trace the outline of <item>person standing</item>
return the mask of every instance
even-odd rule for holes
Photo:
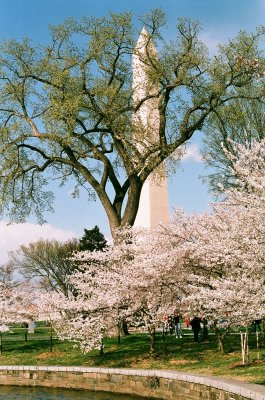
[[[163,334],[167,335],[169,331],[169,316],[166,314],[164,314],[162,320],[162,324]]]
[[[262,319],[258,319],[254,320],[254,332],[261,331],[261,327]]]
[[[182,334],[181,319],[182,317],[180,313],[176,311],[174,313],[174,322],[175,332],[176,338],[182,338]]]
[[[202,321],[200,317],[196,316],[190,321],[190,324],[192,328],[194,335],[194,341],[197,342],[199,341],[199,334],[201,327],[201,325]]]
[[[172,335],[174,331],[174,318],[175,317],[171,316],[169,318],[169,329],[170,335]]]

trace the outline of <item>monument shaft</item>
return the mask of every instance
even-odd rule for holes
[[[158,178],[155,171],[151,174],[144,184],[142,190],[139,207],[134,226],[149,228],[155,227],[158,223],[168,223],[169,218],[168,203],[168,192],[165,165],[159,167],[159,174]],[[133,101],[135,105],[144,98],[158,93],[159,89],[158,84],[154,83],[148,69],[148,57],[152,56],[157,58],[157,51],[150,41],[147,31],[143,28],[134,51],[132,62],[133,79],[132,83],[133,95]],[[134,136],[137,140],[138,150],[143,154],[154,156],[154,151],[149,152],[152,146],[154,148],[159,145],[159,120],[158,97],[154,97],[145,100],[139,109],[133,116],[134,132]]]

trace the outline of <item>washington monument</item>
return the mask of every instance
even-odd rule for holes
[[[158,180],[153,172],[144,184],[142,189],[138,211],[134,226],[149,228],[155,227],[158,223],[168,223],[169,218],[168,201],[168,192],[165,165],[160,168],[160,175]],[[158,85],[153,82],[148,73],[147,67],[144,61],[150,54],[156,57],[157,52],[154,46],[149,40],[149,36],[145,28],[143,28],[136,45],[132,60],[132,71],[133,77],[132,81],[133,97],[134,102],[149,95],[155,95],[159,90]],[[151,147],[157,146],[159,138],[158,130],[159,124],[158,99],[155,97],[145,101],[140,108],[133,116],[133,121],[135,125],[135,130],[134,135],[141,135],[141,148],[146,150]]]

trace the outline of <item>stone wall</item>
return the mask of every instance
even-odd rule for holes
[[[140,395],[138,396],[160,399],[196,400],[200,399],[211,400],[242,400],[246,399],[265,400],[265,387],[259,385],[255,385],[215,378],[193,375],[179,372],[150,370],[141,370],[98,368],[74,367],[55,367],[33,366],[0,366],[0,385],[18,385],[58,387],[84,389],[95,391],[104,391]]]

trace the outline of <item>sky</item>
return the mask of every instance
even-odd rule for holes
[[[60,24],[68,17],[79,19],[85,16],[101,17],[113,12],[131,11],[138,18],[156,8],[161,8],[167,15],[167,26],[164,30],[164,37],[169,40],[175,38],[177,18],[182,17],[188,17],[201,22],[202,28],[201,38],[213,54],[217,44],[235,36],[241,28],[251,32],[259,25],[265,24],[265,0],[98,0],[0,0],[0,41],[12,39],[20,40],[26,37],[32,39],[34,43],[43,44],[49,40],[48,26]],[[17,249],[21,244],[27,244],[40,238],[55,239],[63,241],[73,237],[82,237],[84,229],[92,229],[96,224],[108,239],[110,236],[107,219],[103,209],[99,202],[88,202],[84,195],[77,199],[73,199],[70,195],[72,188],[70,183],[63,189],[55,190],[54,213],[45,214],[46,224],[39,227],[31,217],[26,224],[8,224],[8,221],[0,221],[0,263],[6,262],[8,251]],[[171,213],[175,208],[183,208],[187,213],[208,211],[211,199],[207,185],[199,177],[206,174],[206,170],[199,153],[202,133],[198,133],[192,140],[179,169],[169,180],[169,204]]]

